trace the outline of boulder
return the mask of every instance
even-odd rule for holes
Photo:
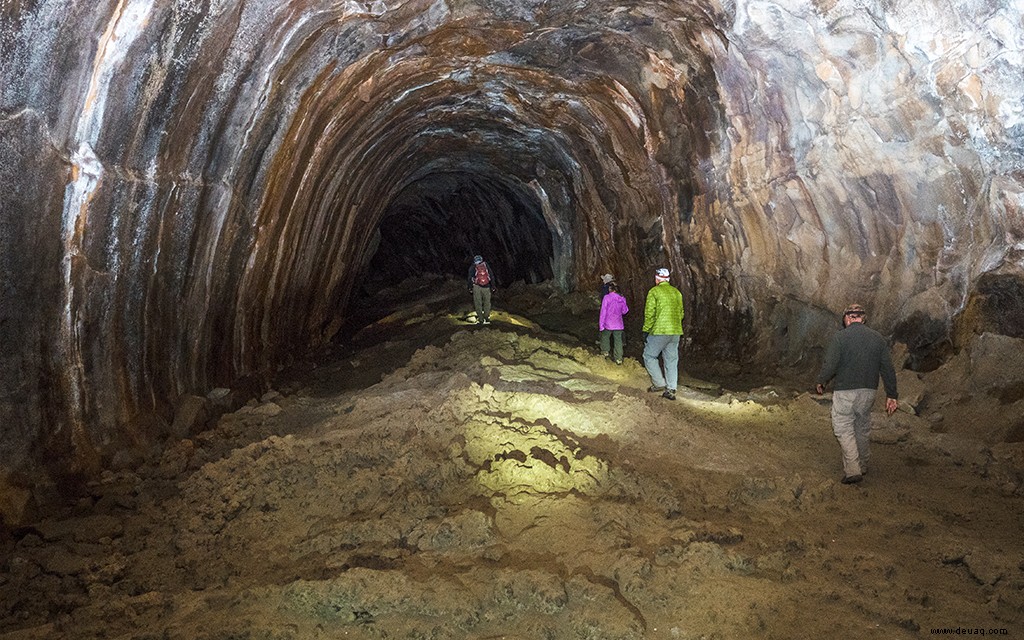
[[[0,473],[0,525],[16,526],[31,520],[35,511],[35,503],[31,490],[16,483],[7,475]]]
[[[1024,339],[989,333],[985,333],[975,338],[968,348],[970,367],[970,388],[974,391],[992,395],[999,395],[1001,391],[1024,383]]]
[[[192,395],[188,395],[183,397],[179,403],[170,431],[170,436],[174,439],[179,440],[200,432],[205,425],[208,415],[206,398]]]

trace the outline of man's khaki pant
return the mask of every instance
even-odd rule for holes
[[[844,473],[846,477],[861,475],[867,472],[870,457],[869,442],[871,424],[870,413],[876,394],[876,389],[834,390],[832,405],[832,418],[833,430],[841,448]]]

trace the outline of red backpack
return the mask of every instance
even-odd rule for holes
[[[487,286],[490,282],[490,278],[487,267],[485,262],[482,262],[475,265],[476,272],[474,279],[474,283],[479,286]]]

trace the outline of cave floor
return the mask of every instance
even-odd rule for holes
[[[1024,517],[1018,485],[1010,486],[983,444],[945,431],[912,414],[877,415],[871,472],[859,486],[841,485],[838,447],[831,433],[827,403],[782,384],[719,394],[714,386],[690,378],[674,403],[646,391],[650,379],[634,357],[617,367],[571,329],[597,317],[583,298],[566,300],[530,287],[499,293],[491,326],[472,327],[471,303],[460,286],[436,282],[387,316],[376,305],[377,318],[339,347],[283,375],[275,391],[220,419],[212,429],[172,444],[140,469],[105,473],[86,500],[68,512],[21,529],[4,545],[0,583],[0,639],[126,638],[267,639],[340,638],[916,638],[939,628],[1005,630],[1008,638],[1024,635]],[[569,319],[551,324],[560,307]]]

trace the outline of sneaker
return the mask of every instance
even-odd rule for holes
[[[623,364],[623,360],[614,360],[615,364],[617,365],[621,365]]]
[[[488,325],[492,323],[488,320],[490,319],[484,319],[481,324]]]
[[[653,386],[649,387],[648,392],[656,393],[665,391],[665,387],[661,386]]]
[[[858,474],[858,475],[847,476],[841,479],[841,484],[855,484],[861,482],[863,476]]]
[[[676,398],[676,394],[675,390],[669,389],[662,394],[663,398],[674,401]]]

